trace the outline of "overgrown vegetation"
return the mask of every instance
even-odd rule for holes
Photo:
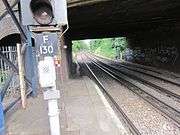
[[[97,55],[106,56],[104,57],[112,58],[121,59],[125,49],[126,49],[127,45],[127,43],[126,38],[122,37],[118,38],[113,38],[99,39],[95,39],[91,40],[89,44],[88,44],[83,41],[73,41],[73,50],[74,54],[75,54],[81,51],[87,51],[93,53]]]
[[[81,40],[77,41],[73,41],[73,45],[72,49],[74,54],[75,54],[82,51],[89,51],[89,47],[88,44],[87,44]]]

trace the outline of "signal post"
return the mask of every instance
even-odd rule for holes
[[[60,135],[59,113],[58,104],[58,99],[60,98],[60,94],[59,90],[56,89],[56,80],[55,59],[57,58],[58,52],[59,40],[58,33],[63,33],[60,28],[65,25],[69,26],[68,25],[67,16],[67,5],[66,0],[21,0],[21,7],[22,23],[24,26],[28,26],[29,30],[35,41],[36,56],[38,61],[38,65],[39,83],[41,87],[43,90],[44,100],[48,100],[48,114],[49,118],[50,130],[51,135]]]

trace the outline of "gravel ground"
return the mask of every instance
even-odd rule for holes
[[[149,80],[148,81],[153,83],[154,84],[170,91],[180,96],[180,87],[171,83],[165,81],[149,76],[142,73],[139,73],[128,69],[120,66],[119,63],[116,62],[115,64],[115,62],[103,60],[106,64],[111,64],[113,66],[117,67],[122,70],[126,73],[126,72],[130,74],[134,75],[145,80]],[[150,72],[150,73],[154,75],[156,75],[156,73]],[[149,72],[150,71],[147,71],[140,69],[145,72]],[[167,77],[163,75],[162,75],[160,76]]]
[[[170,106],[179,111],[180,111],[180,104],[179,100],[177,101],[175,100],[178,100],[171,97],[169,97],[166,93],[157,91],[157,90],[152,87],[147,86],[136,80],[132,79],[132,78],[122,74],[123,78],[131,82],[140,88],[141,88],[147,92],[148,93],[165,103]],[[126,68],[118,68],[120,69],[125,73],[133,75],[137,75],[136,76],[149,81],[150,80],[153,80],[153,84],[155,82],[157,83],[154,84],[158,84],[160,87],[164,85],[159,84],[161,83],[159,82],[164,82],[159,80],[156,82],[156,81],[154,78],[154,81],[152,76],[151,79],[149,79],[149,77],[140,73],[137,73],[133,71],[125,69]],[[173,85],[170,85],[166,84],[166,85],[169,89],[167,90],[171,91],[170,88],[173,90],[173,89],[176,90],[176,93],[180,91],[180,88],[176,86],[175,88]],[[119,74],[118,70],[117,73],[118,74]],[[164,87],[165,89],[165,86]]]
[[[104,74],[96,68],[96,73],[98,73],[98,76],[108,91],[115,99],[126,114],[129,118],[129,119],[133,121],[134,125],[138,128],[143,135],[179,135],[180,133],[180,129],[179,127],[180,125],[175,125],[170,119],[163,116],[161,112],[156,109],[148,103],[136,95],[125,87],[113,80],[106,75]]]
[[[170,97],[166,96],[165,95],[160,93],[156,90],[150,87],[145,85],[142,83],[138,82],[138,81],[126,76],[122,75],[120,75],[124,77],[123,78],[131,82],[137,86],[138,87],[142,89],[154,97],[155,97],[161,101],[172,107],[177,110],[180,111],[180,103],[174,100]]]
[[[122,64],[126,66],[132,67],[138,70],[146,72],[152,74],[166,77],[167,78],[178,80],[180,80],[180,74],[175,73],[167,71],[167,70],[156,68],[158,67],[152,67],[138,64],[125,61],[121,60],[123,61],[119,60],[111,60],[106,58],[100,57],[98,57],[99,59],[104,60],[112,64],[117,64],[115,65]]]
[[[179,95],[180,97],[180,87],[171,83],[164,81],[161,80],[147,75],[133,71],[123,68],[120,68],[120,66],[116,65],[115,64],[116,68],[118,66],[120,69],[124,70],[129,73],[141,78],[145,80],[147,80],[158,86],[159,86],[172,92]]]

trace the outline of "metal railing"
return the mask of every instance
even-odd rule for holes
[[[0,59],[0,87],[1,89],[3,85],[6,81],[9,75],[12,72],[12,68],[2,59]],[[15,64],[16,62],[17,54],[16,47],[14,46],[0,46],[0,50],[4,55],[5,57]],[[15,76],[13,76],[11,83],[9,87],[9,90],[14,89],[12,88],[17,87],[18,83],[19,84],[17,75]]]
[[[19,82],[17,62],[16,62],[17,57],[16,46],[10,46],[6,45],[8,46],[0,46],[0,135],[4,135],[5,133],[5,121],[4,114],[9,110],[21,99],[20,96],[19,91]],[[16,0],[14,4],[10,7],[8,0],[2,0],[6,9],[6,11],[0,17],[0,21],[8,14],[10,15],[14,23],[20,32],[22,44],[21,52],[23,55],[26,66],[27,72],[25,72],[25,76],[24,76],[27,87],[26,96],[30,95],[31,92],[34,97],[36,95],[36,91],[34,91],[38,88],[38,84],[34,81],[32,85],[32,78],[29,74],[33,75],[33,80],[37,80],[37,76],[38,75],[34,74],[34,69],[32,65],[36,63],[35,61],[35,57],[33,57],[32,50],[31,38],[30,33],[27,27],[23,27],[22,25],[16,17],[13,11],[13,7],[19,3],[19,0]]]
[[[17,51],[16,46],[0,46],[0,98],[3,105],[4,110],[4,114],[5,113],[15,105],[20,99],[20,91],[19,87],[20,87],[18,71],[17,64]],[[31,85],[32,85],[30,81],[24,76],[25,77],[25,81],[27,85],[27,88],[26,95],[28,95],[32,92]]]

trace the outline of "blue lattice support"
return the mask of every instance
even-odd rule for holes
[[[0,95],[0,135],[4,135],[5,133],[5,127],[4,116],[3,107],[1,97]]]
[[[34,55],[36,55],[33,52],[33,50],[31,38],[31,34],[29,30],[27,29],[29,28],[26,28],[27,32],[26,30],[27,40],[27,44],[25,52],[25,74],[27,79],[30,80],[30,81],[32,85],[32,93],[31,95],[35,97],[37,94],[38,85],[37,82],[37,76],[36,69],[37,71],[36,66],[37,66],[36,59]]]
[[[33,67],[34,71],[33,69],[34,73],[32,80],[32,88],[33,90],[32,95],[34,98],[37,94],[38,86],[39,86],[38,81],[38,70],[37,66],[36,53],[34,49],[33,54],[33,65],[34,69]]]

